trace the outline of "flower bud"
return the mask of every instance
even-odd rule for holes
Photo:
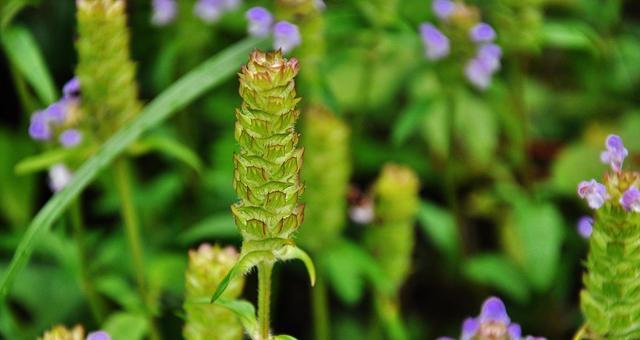
[[[208,298],[213,293],[225,276],[231,269],[239,258],[238,252],[232,247],[222,248],[216,245],[203,244],[196,250],[189,250],[189,260],[185,276],[185,300],[186,322],[183,333],[186,340],[222,339],[242,339],[244,329],[233,312],[221,306],[210,304],[189,303],[195,299]],[[244,284],[244,277],[238,276],[232,280],[222,296],[230,299],[237,298],[242,292]]]

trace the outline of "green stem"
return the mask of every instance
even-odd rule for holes
[[[322,275],[319,275],[316,280],[315,287],[312,288],[312,297],[314,328],[315,340],[330,340],[330,321],[327,289]]]
[[[136,209],[132,197],[131,182],[130,173],[127,161],[123,158],[119,158],[114,163],[114,167],[115,181],[121,204],[121,213],[124,220],[125,231],[133,263],[133,267],[140,295],[143,302],[146,306],[150,332],[150,338],[155,340],[162,339],[153,318],[151,295],[148,294],[145,279],[145,269],[142,244],[140,238],[140,229]]]
[[[273,263],[263,262],[258,265],[258,312],[259,334],[259,340],[268,340],[270,337],[270,312],[271,278],[273,266]]]
[[[401,319],[397,300],[378,293],[375,300],[375,303],[378,316],[382,322],[388,338],[392,340],[407,340],[408,338],[407,332]]]
[[[87,261],[88,252],[85,242],[85,232],[79,197],[71,204],[69,213],[71,222],[73,229],[74,238],[78,249],[80,268],[81,284],[86,295],[93,318],[98,325],[101,325],[104,320],[105,312],[105,305],[99,294],[97,292],[91,280],[90,271]]]

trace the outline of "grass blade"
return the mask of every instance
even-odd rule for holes
[[[96,176],[102,170],[110,164],[117,156],[146,131],[165,120],[209,89],[234,75],[254,47],[266,45],[267,39],[248,38],[234,45],[216,55],[183,77],[148,104],[136,119],[124,126],[105,143],[94,156],[84,163],[76,173],[73,179],[64,189],[53,196],[37,214],[29,226],[15,252],[10,264],[0,283],[0,300],[7,296],[16,276],[26,265],[40,236],[51,227],[52,223],[64,212],[67,207]]]

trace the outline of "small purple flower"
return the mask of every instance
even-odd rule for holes
[[[579,219],[577,224],[577,228],[579,235],[586,239],[587,239],[591,236],[593,229],[594,219],[588,216],[584,216]]]
[[[34,140],[38,140],[45,141],[51,139],[52,133],[48,120],[45,115],[45,111],[40,111],[33,114],[31,118],[29,129],[29,134]]]
[[[450,43],[448,38],[439,30],[435,26],[430,23],[424,23],[420,25],[420,32],[424,47],[425,47],[426,58],[433,61],[438,60],[444,58],[449,55],[450,51]]]
[[[201,19],[205,22],[209,23],[213,23],[219,20],[219,19],[226,9],[226,4],[224,0],[199,0],[194,6],[194,15]]]
[[[499,339],[520,340],[521,336],[521,329],[518,324],[512,323],[507,313],[504,303],[498,297],[491,297],[483,303],[480,315],[475,318],[468,318],[463,322],[461,340],[482,339]]]
[[[497,44],[491,43],[482,45],[478,50],[476,57],[485,67],[492,74],[498,70],[501,66],[500,61],[502,54],[502,50]]]
[[[65,165],[61,164],[56,164],[49,169],[49,183],[50,187],[53,192],[57,192],[61,190],[72,180],[73,174]]]
[[[174,21],[177,15],[178,9],[177,4],[175,0],[152,0],[152,10],[153,12],[151,20],[152,24],[159,26],[164,26],[169,24]]]
[[[248,31],[250,36],[260,37],[264,37],[268,35],[271,31],[272,25],[274,20],[272,14],[266,9],[262,7],[252,7],[247,11],[245,15],[249,22]]]
[[[465,75],[467,79],[472,85],[481,90],[485,90],[491,84],[492,74],[491,70],[484,61],[476,57],[470,60],[466,65],[464,71]]]
[[[626,211],[640,212],[640,190],[635,186],[631,186],[625,191],[620,199],[620,203]]]
[[[77,99],[80,95],[80,82],[78,78],[74,77],[66,83],[63,88],[63,98],[66,99]]]
[[[480,323],[477,318],[468,318],[464,320],[462,327],[462,331],[461,340],[465,340],[473,338],[480,327]]]
[[[297,26],[293,24],[286,21],[280,21],[275,24],[273,32],[274,36],[274,50],[281,49],[283,53],[288,53],[296,47],[301,44],[301,38],[299,30]]]
[[[484,43],[493,41],[496,37],[496,33],[494,29],[490,25],[486,23],[478,23],[470,29],[470,36],[471,40],[477,43]]]
[[[59,137],[59,142],[66,148],[68,148],[76,146],[82,142],[83,136],[82,132],[76,129],[69,129],[62,132]]]
[[[448,19],[455,10],[455,3],[451,0],[435,0],[432,4],[432,9],[435,14],[439,19],[444,20]]]
[[[57,102],[53,103],[43,111],[43,115],[49,124],[60,125],[64,123],[66,119],[68,106],[68,101],[63,98]]]
[[[615,172],[620,172],[623,164],[624,160],[628,154],[628,150],[624,146],[622,140],[619,136],[613,134],[608,136],[605,142],[605,146],[608,150],[601,152],[601,161],[606,164],[608,163]]]
[[[489,297],[483,304],[481,309],[481,313],[479,317],[479,323],[494,322],[500,322],[506,324],[510,324],[510,319],[506,311],[506,308],[502,300],[496,297]]]
[[[86,340],[111,340],[111,338],[109,334],[107,332],[103,331],[94,331],[96,332],[92,332],[87,335]]]
[[[586,199],[589,205],[593,209],[597,209],[601,207],[610,197],[605,186],[592,179],[593,180],[581,182],[578,186],[577,192],[579,197],[583,199]]]

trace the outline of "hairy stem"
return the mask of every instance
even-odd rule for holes
[[[114,162],[115,181],[121,204],[121,213],[124,220],[125,230],[137,283],[140,296],[146,306],[149,324],[150,334],[150,338],[154,340],[161,339],[160,334],[153,319],[151,296],[148,294],[145,279],[145,269],[142,244],[140,238],[140,229],[136,209],[132,198],[131,181],[127,160],[120,158]]]
[[[270,309],[271,287],[271,278],[273,266],[273,263],[262,262],[262,263],[258,265],[258,312],[259,334],[259,340],[269,340],[270,336]]]
[[[96,291],[91,279],[87,258],[88,254],[85,242],[85,234],[83,218],[79,198],[78,198],[71,204],[69,213],[73,231],[74,238],[78,249],[80,268],[81,283],[89,305],[93,318],[98,325],[101,325],[104,320],[105,312],[105,307],[104,302]]]

